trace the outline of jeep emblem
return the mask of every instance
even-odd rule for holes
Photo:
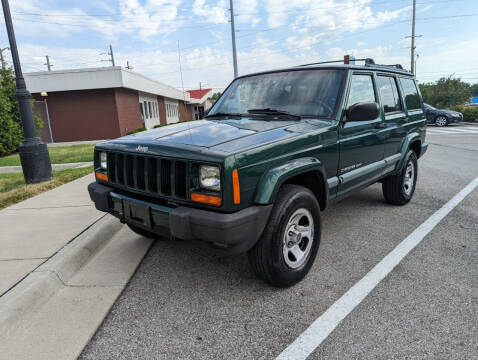
[[[138,145],[136,149],[136,151],[146,153],[148,151],[148,147],[143,146],[139,145]]]

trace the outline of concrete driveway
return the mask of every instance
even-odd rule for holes
[[[333,206],[323,214],[323,236],[316,262],[305,280],[290,289],[275,289],[256,279],[249,268],[246,257],[224,258],[213,255],[208,249],[189,242],[158,240],[151,249],[129,284],[80,358],[85,359],[149,358],[162,359],[273,359],[292,343],[323,313],[420,225],[478,176],[478,127],[469,131],[456,131],[452,135],[429,130],[429,151],[419,162],[419,179],[413,201],[406,206],[397,207],[385,204],[381,192],[381,186],[377,184]],[[402,262],[371,291],[309,356],[314,359],[391,358],[476,359],[478,352],[478,190],[474,190],[445,217]]]

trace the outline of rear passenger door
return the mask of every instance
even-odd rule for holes
[[[383,125],[381,117],[368,121],[347,121],[342,123],[339,129],[340,156],[339,165],[339,176],[340,182],[338,196],[344,195],[349,192],[368,184],[378,177],[382,170],[382,163],[384,152],[384,145],[378,133]],[[345,107],[347,108],[352,105],[359,102],[378,102],[374,84],[374,77],[372,72],[359,72],[355,71],[350,75],[348,96]]]
[[[394,74],[377,74],[377,85],[378,91],[381,101],[381,106],[382,116],[385,126],[381,132],[380,136],[382,137],[384,144],[384,157],[390,165],[394,165],[400,158],[400,147],[406,133],[404,126],[408,120],[402,101],[399,95],[397,80]]]
[[[401,86],[402,96],[405,103],[407,113],[408,121],[407,128],[408,132],[418,129],[418,131],[422,131],[423,122],[425,121],[425,114],[423,110],[423,105],[419,95],[417,87],[414,79],[405,77],[399,77],[399,81]]]

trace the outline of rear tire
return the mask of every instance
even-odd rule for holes
[[[436,117],[435,122],[436,126],[440,127],[444,127],[448,125],[448,119],[444,116],[441,115]]]
[[[134,232],[144,237],[152,239],[156,239],[160,236],[155,234],[154,233],[141,228],[127,223],[127,226]]]
[[[309,189],[296,185],[288,184],[281,187],[276,199],[270,218],[262,236],[256,244],[248,253],[249,262],[255,274],[261,279],[274,286],[285,288],[295,284],[304,278],[309,271],[315,259],[319,247],[321,232],[321,221],[319,205],[315,196]]]
[[[382,188],[384,197],[387,202],[394,205],[403,205],[409,202],[413,196],[416,186],[418,171],[418,167],[417,156],[413,150],[409,150],[405,159],[403,168],[398,174],[386,177],[382,184]]]

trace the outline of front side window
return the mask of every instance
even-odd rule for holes
[[[313,70],[306,70],[288,71],[255,75],[237,79],[231,85],[210,111],[209,115],[221,113],[248,114],[248,110],[257,109],[270,109],[287,112],[295,115],[328,118],[332,118],[336,112],[339,101],[339,97],[345,72],[344,70],[324,69],[315,69]]]
[[[420,101],[417,88],[413,79],[405,78],[400,78],[400,82],[402,86],[404,99],[405,99],[405,103],[408,110],[420,109],[421,108],[420,103]]]
[[[398,93],[397,85],[395,79],[390,76],[377,76],[377,83],[382,103],[383,108],[385,113],[397,112],[402,110],[401,102]]]
[[[376,98],[373,84],[372,75],[353,74],[352,77],[347,105],[348,106],[361,102],[376,102]]]

